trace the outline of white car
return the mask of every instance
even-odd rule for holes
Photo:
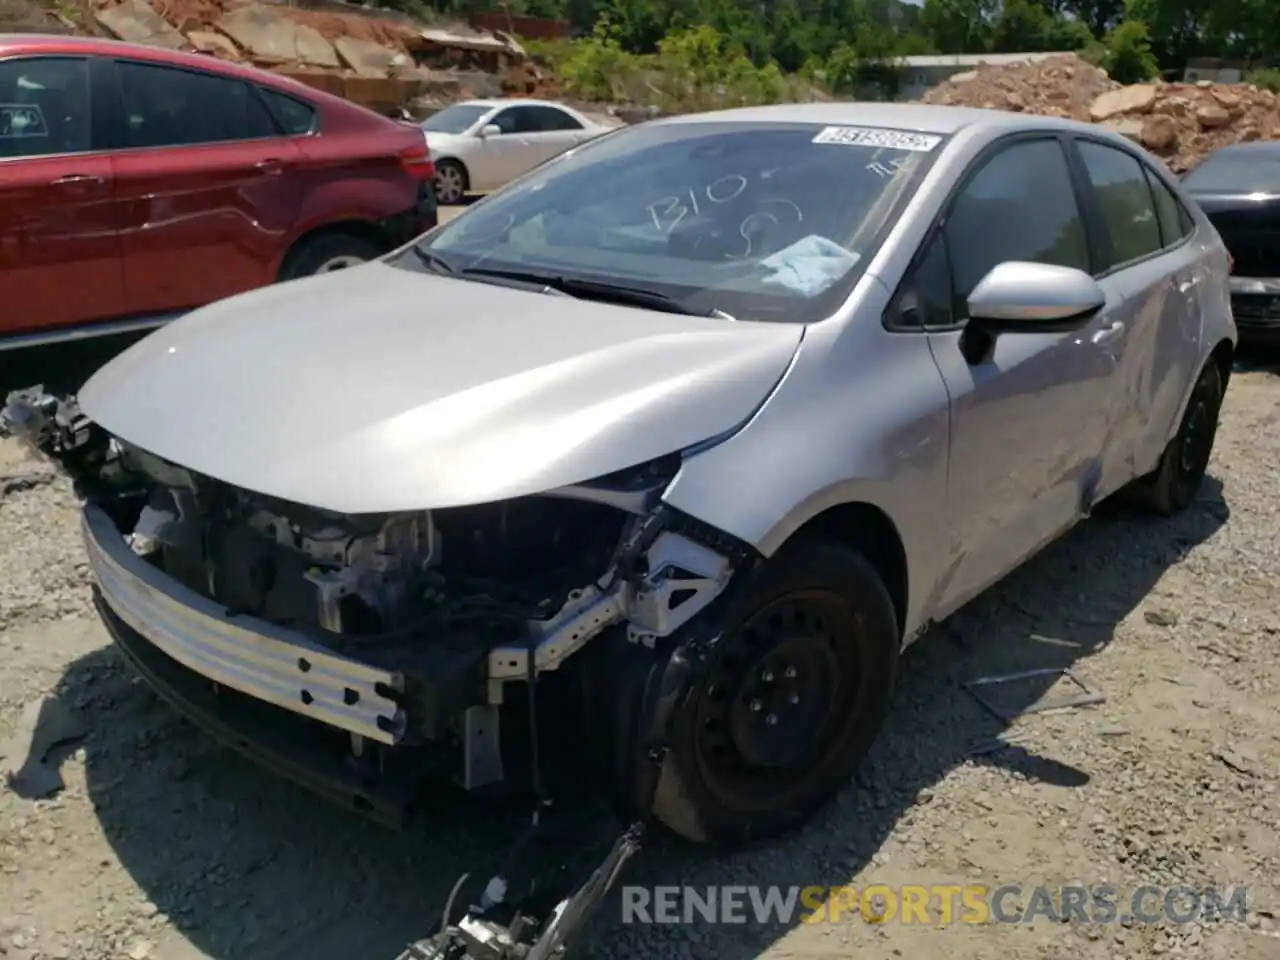
[[[467,192],[490,192],[573,146],[612,130],[564,104],[537,100],[495,99],[463,101],[445,108],[421,123],[437,171],[436,190],[440,204],[459,203]]]

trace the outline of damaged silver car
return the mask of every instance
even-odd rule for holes
[[[379,262],[233,297],[159,330],[107,364],[72,401],[32,390],[9,397],[7,420],[76,475],[100,613],[120,646],[155,689],[222,739],[319,791],[392,822],[434,781],[535,796],[539,809],[574,807],[585,776],[634,823],[587,882],[530,910],[501,875],[412,956],[508,958],[561,955],[652,821],[692,841],[726,848],[799,827],[848,782],[888,712],[901,648],[1118,493],[1166,514],[1191,505],[1206,469],[1235,348],[1224,248],[1211,225],[1149,154],[1102,129],[1047,118],[913,105],[790,105],[675,118],[629,128],[568,152]]]

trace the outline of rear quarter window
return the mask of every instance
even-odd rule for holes
[[[305,135],[315,132],[318,126],[318,116],[314,107],[296,98],[269,88],[261,87],[260,91],[269,108],[284,132],[289,135]]]
[[[1190,218],[1174,194],[1158,175],[1149,168],[1145,169],[1153,197],[1164,247],[1173,246],[1190,233]]]

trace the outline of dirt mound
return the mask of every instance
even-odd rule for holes
[[[1071,54],[1035,62],[999,66],[981,65],[977,70],[956,76],[927,92],[922,99],[925,103],[976,107],[1063,117],[1100,124],[1116,129],[1162,158],[1176,173],[1189,169],[1214,150],[1231,143],[1280,137],[1280,97],[1249,84],[1175,83],[1157,82],[1124,86],[1113,82],[1104,71]]]
[[[1117,126],[1167,162],[1177,173],[1189,169],[1214,150],[1233,143],[1280,137],[1280,101],[1275,94],[1248,84],[1213,84],[1203,81],[1197,84],[1162,83],[1123,88],[1133,93],[1126,109],[1106,117],[1099,116],[1110,108],[1105,101],[1094,105],[1095,120]]]
[[[1088,121],[1090,107],[1096,98],[1120,87],[1105,72],[1073,55],[1062,55],[1037,61],[1000,65],[981,64],[976,70],[957,75],[927,92],[922,98],[923,103],[964,106],[1032,113]]]

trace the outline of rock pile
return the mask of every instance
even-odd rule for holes
[[[1064,55],[1036,61],[997,65],[982,64],[975,70],[956,75],[928,92],[922,97],[924,103],[996,109],[1089,120],[1089,107],[1097,97],[1120,87],[1105,72],[1073,55]]]
[[[1121,87],[1102,70],[1071,54],[1035,62],[996,66],[981,64],[977,70],[956,76],[924,94],[923,102],[1033,113],[1098,123],[1117,130],[1162,157],[1175,173],[1189,169],[1210,152],[1230,143],[1280,137],[1280,97],[1249,84],[1177,83],[1154,82]]]
[[[1232,143],[1280,137],[1280,99],[1273,93],[1248,84],[1218,84],[1202,81],[1198,83],[1158,83],[1129,86],[1100,97],[1092,104],[1090,120],[1116,127],[1164,159],[1173,170],[1181,172],[1191,168],[1210,152]]]
[[[241,0],[94,0],[94,18],[99,28],[120,39],[181,50],[191,50],[280,72],[310,85],[384,111],[419,101],[439,103],[466,98],[539,93],[543,79],[519,43],[510,36],[465,28],[429,29],[408,17],[330,0],[320,8]]]

